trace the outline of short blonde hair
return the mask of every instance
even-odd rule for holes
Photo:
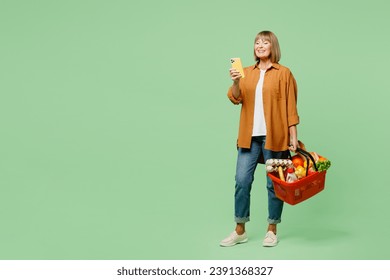
[[[256,41],[260,39],[268,41],[271,43],[271,56],[270,58],[272,63],[278,63],[281,57],[281,53],[279,44],[278,40],[276,36],[273,32],[269,31],[261,31],[256,35],[254,43],[256,43]],[[254,58],[257,62],[260,60],[256,55],[255,50],[254,52]]]

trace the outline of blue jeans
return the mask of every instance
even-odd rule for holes
[[[240,148],[238,150],[238,154],[235,181],[236,179],[235,192],[235,223],[244,223],[249,221],[250,211],[250,194],[255,171],[260,157],[262,155],[265,161],[271,158],[285,158],[287,151],[275,152],[264,148],[265,142],[265,136],[252,137],[251,147],[250,149]],[[281,222],[281,216],[284,202],[275,196],[272,180],[266,175],[267,179],[268,205],[268,224],[276,224]]]

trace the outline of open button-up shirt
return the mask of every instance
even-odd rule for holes
[[[274,151],[283,151],[288,149],[289,141],[289,127],[299,123],[299,118],[297,110],[297,85],[294,76],[288,68],[277,63],[273,63],[271,67],[265,73],[263,88],[263,102],[264,114],[266,125],[266,139],[265,148]],[[241,78],[239,82],[240,95],[237,99],[233,95],[231,86],[228,91],[228,97],[235,105],[242,104],[241,111],[237,146],[243,148],[250,148],[252,135],[253,125],[256,87],[260,76],[260,70],[257,65],[244,68],[245,78]]]

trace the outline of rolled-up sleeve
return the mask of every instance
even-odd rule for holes
[[[237,105],[241,103],[242,103],[242,98],[241,94],[238,98],[235,98],[233,94],[232,87],[230,87],[227,94],[228,97],[233,104]]]
[[[288,101],[287,107],[288,111],[288,126],[291,126],[299,124],[299,118],[297,110],[297,84],[295,79],[291,71],[289,77],[288,81],[288,85],[287,89],[288,91],[287,95]]]

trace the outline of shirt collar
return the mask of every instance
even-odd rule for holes
[[[271,67],[269,68],[276,68],[274,69],[279,70],[280,66],[280,64],[276,63],[272,63]],[[253,66],[253,70],[257,68],[259,69],[258,66],[259,62],[258,62]]]

